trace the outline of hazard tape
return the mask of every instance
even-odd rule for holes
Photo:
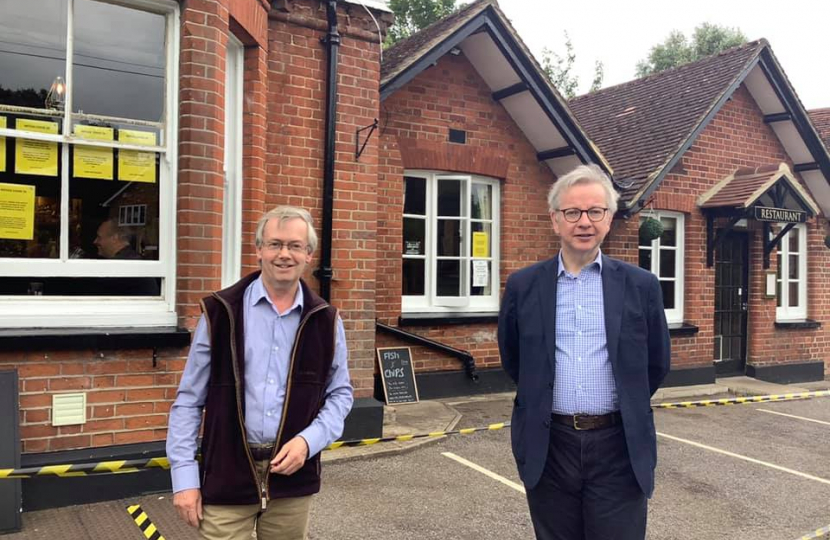
[[[145,537],[149,540],[165,540],[164,536],[158,531],[147,515],[142,509],[140,505],[132,505],[127,507],[128,512]]]
[[[714,400],[704,400],[653,404],[651,408],[666,409],[683,408],[706,407],[726,405],[746,404],[770,402],[801,400],[813,398],[830,396],[830,390],[819,391],[781,394],[718,399]]]
[[[797,540],[813,540],[817,538],[821,537],[830,533],[830,524],[828,526],[818,529],[812,532],[798,538]]]
[[[93,463],[54,465],[49,466],[15,469],[0,469],[0,479],[30,478],[43,476],[76,477],[99,474],[120,474],[137,472],[141,470],[157,468],[169,469],[170,465],[166,457],[157,457],[148,459],[122,460]]]
[[[414,434],[366,439],[349,441],[342,441],[336,442],[327,447],[326,450],[334,450],[339,448],[348,447],[368,446],[380,443],[399,441],[404,442],[424,438],[433,438],[457,434],[466,435],[482,431],[495,431],[510,427],[510,422],[501,422],[482,427],[467,428],[463,429],[447,431],[439,431],[421,434]]]
[[[147,459],[127,460],[82,464],[73,464],[17,469],[0,469],[0,479],[28,478],[45,476],[72,477],[99,474],[130,473],[153,468],[170,469],[166,456]],[[800,400],[830,396],[830,390],[819,391],[744,397],[652,404],[654,409],[672,409],[719,406]],[[324,450],[334,450],[347,447],[357,447],[397,441],[403,442],[425,438],[434,438],[457,434],[466,435],[483,431],[495,431],[510,427],[511,423],[507,421],[484,426],[454,430],[346,441],[339,441],[331,444]]]

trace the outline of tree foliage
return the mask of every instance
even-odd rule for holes
[[[642,77],[691,62],[717,53],[732,47],[745,43],[747,38],[740,29],[722,26],[709,23],[703,23],[695,28],[690,40],[681,31],[673,30],[663,42],[652,47],[647,58],[637,63],[636,70],[637,77]]]
[[[542,51],[541,66],[543,71],[553,84],[566,99],[575,98],[579,85],[579,78],[574,72],[576,60],[576,54],[571,40],[567,32],[565,32],[565,52],[564,57],[546,47]],[[604,76],[604,64],[600,61],[595,61],[594,74],[590,90],[592,92],[601,88]]]
[[[394,24],[390,27],[385,43],[386,48],[390,46],[452,13],[456,10],[455,0],[389,0],[389,7],[393,12],[395,16]]]

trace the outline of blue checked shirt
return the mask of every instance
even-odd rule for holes
[[[619,402],[611,364],[609,360],[605,327],[602,282],[602,266],[601,253],[575,277],[566,270],[560,252],[557,277],[556,308],[556,351],[552,411],[558,414],[580,414],[599,415],[619,410]]]

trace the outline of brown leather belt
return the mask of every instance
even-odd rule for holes
[[[580,414],[574,415],[564,415],[552,413],[551,418],[552,421],[571,427],[576,430],[590,430],[607,428],[622,423],[621,413],[618,411],[603,415],[584,415]]]
[[[270,460],[273,454],[275,443],[271,443],[259,444],[249,443],[249,448],[250,448],[252,457],[254,461],[259,461]]]

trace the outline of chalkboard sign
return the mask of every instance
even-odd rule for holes
[[[405,346],[398,348],[378,348],[377,351],[382,383],[387,404],[417,402],[419,401],[410,348]]]

